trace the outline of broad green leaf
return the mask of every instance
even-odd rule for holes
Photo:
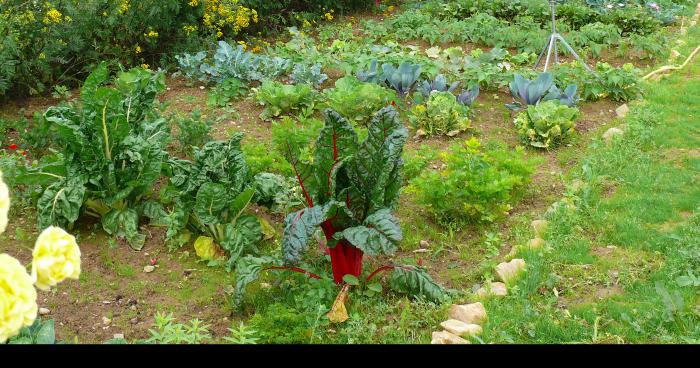
[[[267,266],[271,266],[278,262],[276,259],[270,256],[258,257],[248,255],[239,259],[236,265],[235,288],[233,299],[234,308],[239,306],[246,289],[247,285],[254,281],[259,277],[259,273]]]
[[[102,218],[103,229],[109,234],[114,236],[126,238],[126,239],[132,249],[137,250],[141,250],[145,242],[145,235],[138,233],[138,226],[139,216],[135,209],[126,209],[122,210],[112,209]]]
[[[226,188],[222,184],[210,183],[212,182],[201,185],[196,195],[196,200],[194,208],[194,213],[203,224],[208,225],[212,225],[222,223],[221,216],[222,216],[222,212],[228,205]]]
[[[371,256],[375,256],[394,253],[397,245],[403,237],[398,219],[391,214],[390,210],[386,209],[382,209],[367,217],[362,226],[357,226],[346,229],[341,232],[336,233],[335,238],[344,238],[352,245]]]
[[[295,263],[300,261],[303,253],[308,247],[308,243],[314,233],[323,222],[336,215],[348,211],[343,202],[331,201],[324,205],[307,208],[301,210],[287,215],[285,219],[285,227],[282,240],[282,244],[285,260],[288,262]]]
[[[423,297],[431,301],[438,302],[442,301],[446,296],[445,290],[439,285],[427,274],[423,268],[412,266],[396,266],[391,274],[390,285],[394,290],[418,297]]]
[[[46,188],[37,202],[38,218],[39,228],[45,228],[52,225],[60,226],[64,228],[68,227],[78,219],[86,194],[86,190],[85,186],[77,180],[64,181],[58,182]]]

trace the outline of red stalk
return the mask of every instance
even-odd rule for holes
[[[384,265],[386,266],[382,266],[373,272],[366,278],[365,283],[368,283],[372,279],[378,274],[383,271],[392,270],[398,268],[407,269],[409,268],[395,265]]]
[[[271,266],[266,268],[264,269],[266,270],[287,270],[299,273],[304,274],[309,277],[316,279],[321,279],[321,276],[315,274],[297,267],[285,266]]]

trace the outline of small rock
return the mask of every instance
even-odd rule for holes
[[[130,323],[135,324],[139,323],[138,322],[138,317],[133,317],[135,318],[130,319]]]
[[[505,283],[508,283],[518,277],[520,273],[524,271],[526,265],[524,259],[514,259],[509,262],[503,262],[496,266],[495,271],[499,279]]]
[[[46,315],[50,314],[50,310],[47,308],[39,308],[39,315]]]
[[[155,267],[151,265],[148,265],[144,267],[143,271],[146,273],[150,273],[154,271],[155,269]]]
[[[496,296],[503,296],[507,295],[507,289],[505,284],[500,282],[492,282],[491,284],[480,288],[476,293],[477,297]]]
[[[532,221],[531,226],[536,236],[536,237],[540,238],[546,233],[548,226],[548,221],[544,220],[536,220]]]
[[[436,331],[432,333],[432,337],[431,344],[470,344],[469,341],[462,338],[447,331],[442,331],[438,332]]]
[[[615,110],[616,114],[619,118],[624,118],[628,114],[630,110],[627,104],[623,104]]]
[[[132,310],[136,310],[137,309],[136,305],[133,305],[129,308]]]
[[[102,317],[102,323],[105,325],[110,325],[112,321],[112,320],[106,317]]]
[[[461,337],[470,336],[481,334],[483,330],[482,327],[476,324],[470,324],[454,319],[450,319],[443,322],[439,325],[447,331]]]
[[[200,90],[204,90],[206,88],[204,86],[200,86],[199,88]]]
[[[114,339],[124,339],[124,335],[123,333],[113,334]]]
[[[487,321],[488,317],[485,308],[481,302],[477,302],[469,304],[461,305],[452,305],[449,310],[448,315],[450,319],[458,320],[468,324],[472,324],[481,325]]]
[[[421,240],[419,243],[419,244],[421,248],[425,248],[429,247],[429,242],[426,240]]]
[[[431,252],[427,249],[423,248],[415,250],[414,249],[413,253],[426,253]]]
[[[620,137],[620,138],[624,136],[624,131],[618,128],[613,127],[613,128],[608,129],[602,136],[606,143],[610,143],[614,137]]]
[[[537,249],[542,248],[545,243],[545,241],[541,238],[537,237],[539,238],[534,238],[528,241],[527,246],[529,248],[533,249]]]

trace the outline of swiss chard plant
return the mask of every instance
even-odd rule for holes
[[[180,245],[190,239],[191,234],[201,235],[230,255],[226,266],[231,269],[241,255],[257,253],[256,245],[262,236],[261,224],[255,216],[245,213],[253,198],[255,190],[249,168],[245,160],[240,144],[243,134],[237,132],[227,141],[212,141],[199,148],[195,148],[193,161],[171,159],[169,163],[171,177],[169,184],[161,194],[165,203],[171,206],[171,210],[166,214],[164,223],[167,227],[166,239],[172,247]]]
[[[575,131],[575,122],[580,115],[579,110],[559,103],[556,101],[547,101],[534,106],[529,106],[516,117],[514,122],[521,140],[533,147],[549,149],[566,141],[572,137]]]
[[[164,149],[170,137],[167,121],[153,112],[156,94],[165,88],[163,73],[153,73],[145,69],[137,68],[118,74],[111,86],[104,86],[109,80],[107,65],[103,62],[92,72],[85,82],[81,92],[79,103],[67,104],[49,108],[43,116],[56,134],[56,146],[62,149],[57,155],[45,159],[36,167],[30,169],[19,179],[26,184],[39,184],[43,188],[37,204],[39,228],[44,228],[53,225],[71,228],[82,215],[92,216],[100,219],[104,230],[110,235],[125,238],[134,249],[141,249],[146,236],[137,232],[142,216],[156,217],[155,202],[148,199],[156,180],[160,177],[162,164],[168,159]]]
[[[254,280],[262,270],[283,268],[303,273],[315,278],[321,278],[298,267],[302,262],[316,231],[320,229],[324,235],[322,246],[330,257],[333,279],[338,284],[342,284],[347,276],[358,279],[362,271],[363,255],[376,256],[392,254],[404,237],[398,220],[391,212],[397,202],[402,182],[401,170],[403,163],[401,155],[409,133],[398,118],[398,113],[390,106],[379,111],[368,125],[368,136],[360,144],[357,134],[350,123],[336,112],[330,109],[326,111],[325,125],[316,142],[312,160],[304,159],[300,148],[294,141],[287,144],[286,155],[293,168],[300,185],[307,207],[287,215],[282,240],[282,247],[285,266],[275,266],[275,257],[248,257],[241,259],[237,274],[236,291],[239,296],[249,282]],[[405,285],[404,290],[435,299],[442,297],[445,292],[419,267],[390,265],[381,268],[370,275],[368,281],[378,272],[387,269],[402,270],[398,276],[394,277],[392,283]]]

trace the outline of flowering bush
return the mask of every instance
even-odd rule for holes
[[[67,278],[77,279],[80,274],[80,251],[74,237],[59,228],[50,227],[43,231],[37,240],[33,253],[32,269],[31,276],[26,269],[18,260],[7,254],[0,254],[0,344],[4,343],[10,338],[18,334],[23,327],[28,327],[33,325],[38,313],[37,294],[34,285],[39,289],[46,290]],[[2,172],[0,172],[0,235],[6,230],[10,205],[9,191],[2,178]]]

